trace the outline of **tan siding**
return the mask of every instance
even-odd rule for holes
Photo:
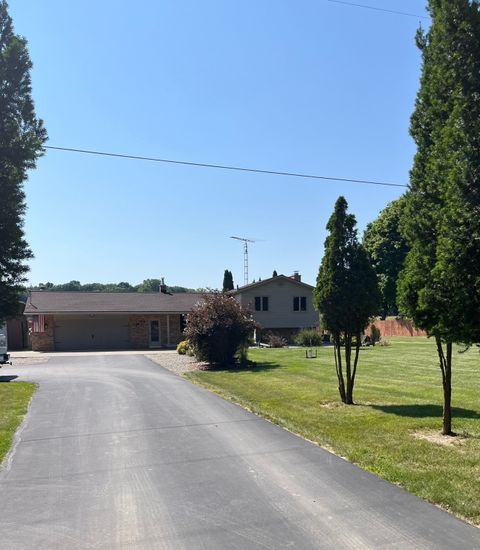
[[[318,326],[319,322],[319,317],[318,313],[313,306],[313,290],[283,279],[278,281],[272,281],[264,285],[241,292],[236,296],[243,307],[248,307],[257,321],[265,328],[300,328]],[[269,299],[269,311],[255,311],[255,296],[267,296]],[[305,296],[307,299],[307,311],[293,311],[293,300],[295,296]]]

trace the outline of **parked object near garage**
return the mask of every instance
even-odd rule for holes
[[[7,331],[6,324],[2,324],[0,327],[0,366],[9,362],[10,357],[8,353],[7,336]]]

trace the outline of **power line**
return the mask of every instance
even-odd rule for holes
[[[362,184],[367,184],[381,186],[398,187],[405,188],[409,186],[397,183],[378,181],[325,176],[312,174],[259,169],[245,167],[185,161],[161,158],[140,156],[91,150],[51,146],[44,146],[45,149],[111,157],[171,164],[198,167],[253,173],[311,179]]]
[[[325,0],[332,3],[361,8],[367,9],[399,15],[424,19],[430,19],[430,17],[411,13],[394,10],[367,5],[350,2],[342,0]]]

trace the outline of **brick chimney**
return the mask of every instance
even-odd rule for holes
[[[298,271],[294,271],[293,276],[292,274],[291,278],[298,282],[301,282],[301,276],[299,272]]]
[[[161,293],[167,294],[167,286],[165,284],[164,279],[162,276],[160,284],[159,289]]]

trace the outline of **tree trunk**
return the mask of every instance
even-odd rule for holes
[[[444,399],[443,408],[443,424],[442,435],[453,435],[452,428],[451,397],[452,389],[451,390],[452,368],[452,342],[446,342],[446,355],[445,355],[442,342],[440,338],[436,337],[437,350],[439,358],[440,367],[442,374],[443,395]]]
[[[352,405],[353,403],[353,391],[358,363],[361,344],[361,340],[360,342],[361,336],[359,332],[356,336],[357,340],[356,339],[355,354],[354,363],[352,375],[352,380],[351,384],[352,390]]]
[[[453,435],[452,428],[451,396],[452,390],[451,386],[452,374],[452,343],[447,343],[447,353],[445,365],[445,377],[443,385],[444,398],[443,415],[443,428],[442,435]]]
[[[353,404],[353,383],[351,365],[351,358],[352,336],[350,333],[345,333],[344,337],[345,339],[345,352],[346,374],[346,383],[347,381],[346,398],[345,403],[351,405],[349,404]]]
[[[345,403],[346,399],[345,384],[343,375],[342,364],[341,350],[340,343],[340,335],[333,335],[334,347],[335,361],[339,392],[342,402]]]

